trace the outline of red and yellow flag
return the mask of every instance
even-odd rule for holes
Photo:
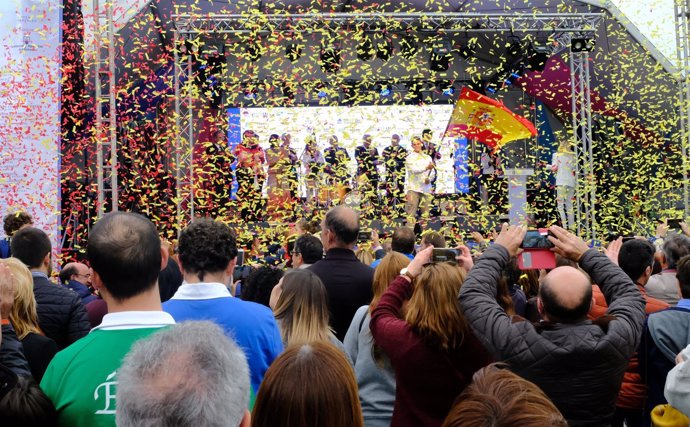
[[[537,134],[535,127],[529,120],[512,112],[500,102],[464,87],[456,103],[445,133],[445,137],[452,137],[463,136],[470,139],[476,139],[492,148],[499,147],[513,140],[528,138]]]

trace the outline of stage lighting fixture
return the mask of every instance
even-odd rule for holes
[[[328,44],[322,43],[320,51],[320,60],[321,66],[324,71],[328,73],[333,73],[338,71],[340,67],[341,55],[341,51],[340,47],[336,44]]]
[[[448,97],[453,96],[455,92],[455,88],[452,82],[448,81],[439,81],[436,85],[438,89],[443,95]]]
[[[401,55],[406,59],[410,60],[413,59],[418,51],[418,46],[416,41],[416,37],[413,34],[409,33],[402,36],[399,45]]]
[[[417,105],[423,103],[422,88],[422,83],[418,82],[411,82],[406,85],[408,90],[405,98],[408,104]]]
[[[477,38],[469,38],[466,42],[462,44],[458,50],[460,56],[464,58],[464,59],[468,59],[474,56],[478,47],[478,43]]]
[[[381,97],[386,97],[390,96],[392,92],[392,88],[390,84],[388,83],[379,83],[375,86],[377,91]]]
[[[384,61],[389,60],[392,55],[393,51],[393,45],[391,40],[384,31],[383,33],[375,33],[374,37],[374,41],[376,52],[376,57]]]
[[[522,52],[522,44],[519,38],[514,36],[510,36],[508,40],[508,44],[506,53],[509,58],[515,58],[521,56]]]
[[[374,46],[369,36],[362,31],[358,34],[358,38],[362,38],[361,39],[356,48],[357,57],[361,60],[366,61],[373,59],[375,55],[375,51]]]
[[[436,40],[432,45],[432,50],[429,61],[431,70],[439,72],[447,71],[450,65],[452,47],[449,40],[445,39]]]
[[[571,52],[575,53],[576,52],[591,52],[594,48],[595,43],[593,39],[583,38],[572,38],[571,41]]]
[[[547,61],[549,57],[550,50],[547,46],[541,45],[532,44],[528,47],[527,58],[527,68],[532,71],[543,72]]]
[[[302,54],[302,48],[303,47],[298,44],[293,42],[286,45],[285,54],[290,61],[293,62],[297,61],[301,56]]]

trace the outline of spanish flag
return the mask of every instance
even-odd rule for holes
[[[454,109],[446,129],[445,137],[454,137],[463,136],[469,139],[475,139],[487,145],[493,149],[514,140],[528,138],[537,134],[535,127],[529,120],[512,112],[498,101],[463,87],[459,98],[455,105]]]

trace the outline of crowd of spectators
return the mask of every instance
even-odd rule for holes
[[[472,251],[463,238],[398,225],[387,237],[361,227],[358,214],[346,206],[330,209],[319,222],[302,220],[281,241],[264,241],[256,232],[243,239],[225,222],[199,217],[185,227],[174,244],[161,239],[154,223],[139,214],[116,212],[104,215],[90,230],[85,258],[60,264],[49,237],[25,212],[13,212],[4,219],[6,238],[0,242],[0,426],[426,426],[611,426],[690,425],[690,236],[659,226],[654,236],[615,239],[604,245],[588,242],[566,229],[552,225],[548,238],[557,257],[552,269],[526,269],[518,260],[527,229],[506,223],[490,237],[472,233]],[[455,246],[454,259],[438,260],[434,250]]]

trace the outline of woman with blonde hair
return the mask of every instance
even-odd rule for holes
[[[297,344],[306,344],[314,342],[329,342],[344,350],[341,343],[335,336],[329,325],[329,314],[327,294],[325,287],[319,277],[310,271],[303,269],[294,269],[287,272],[273,289],[271,293],[269,304],[273,311],[280,330],[282,341],[285,347]]]
[[[373,338],[370,329],[371,313],[376,307],[380,299],[390,284],[403,268],[407,267],[410,262],[408,257],[398,252],[391,252],[384,257],[376,268],[372,285],[373,297],[370,305],[361,306],[355,314],[344,340],[344,346],[354,364],[363,416],[367,427],[390,426],[395,400],[395,376],[391,362]]]
[[[440,426],[452,406],[454,400],[470,382],[474,372],[492,362],[491,356],[471,331],[458,303],[458,294],[466,273],[462,268],[448,263],[430,263],[433,248],[430,247],[418,253],[414,259],[389,286],[373,311],[370,326],[375,342],[383,349],[390,359],[395,372],[396,384],[396,397],[391,426]],[[459,259],[464,266],[471,266],[471,256],[467,248],[463,248],[463,252]]]
[[[352,369],[343,353],[332,345],[324,342],[314,342],[310,344],[293,345],[286,349],[272,364],[267,371],[258,392],[251,419],[253,427],[318,427],[322,426],[335,427],[363,427],[362,415],[357,393],[357,386]]]
[[[22,262],[15,258],[0,259],[0,262],[9,268],[15,281],[15,297],[9,317],[11,323],[24,349],[24,354],[28,362],[32,375],[36,382],[40,382],[48,365],[58,350],[57,344],[51,339],[45,336],[38,324],[38,318],[36,308],[36,302],[33,292],[33,279],[30,271]]]

